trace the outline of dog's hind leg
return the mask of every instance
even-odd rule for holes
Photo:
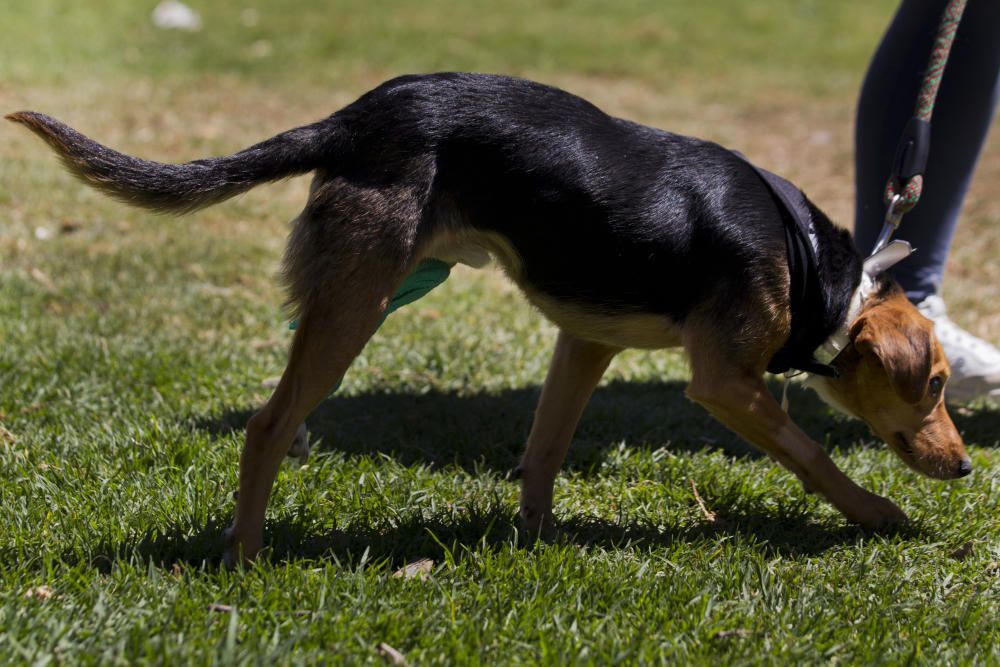
[[[229,564],[254,558],[262,545],[265,509],[277,471],[304,419],[323,400],[376,330],[388,298],[397,284],[383,276],[380,288],[373,285],[379,279],[371,275],[364,289],[353,286],[331,296],[327,307],[314,306],[301,315],[292,345],[289,361],[276,389],[263,408],[250,419],[240,462],[239,492],[233,525],[227,532],[225,561]]]
[[[518,469],[522,480],[520,515],[527,532],[534,534],[551,527],[554,480],[564,460],[581,415],[593,391],[612,359],[621,349],[580,339],[562,330],[558,337],[554,353],[537,408],[525,451]]]
[[[226,536],[226,563],[254,559],[262,545],[265,510],[276,474],[306,416],[326,397],[379,326],[390,299],[413,264],[416,231],[420,222],[423,200],[417,188],[403,186],[364,189],[341,181],[316,181],[306,210],[294,225],[285,259],[285,273],[292,301],[298,308],[298,321],[287,365],[271,398],[250,420],[240,462],[239,492],[234,521]]]
[[[311,452],[311,447],[309,443],[309,434],[306,425],[303,423],[298,427],[287,455],[288,457],[297,459],[299,464],[302,465],[306,463]]]

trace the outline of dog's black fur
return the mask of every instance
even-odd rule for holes
[[[14,115],[49,141],[78,176],[119,198],[154,209],[178,212],[196,210],[265,182],[316,170],[325,182],[341,179],[361,188],[409,182],[428,189],[418,228],[406,232],[427,239],[455,212],[476,229],[496,232],[510,242],[523,264],[522,282],[538,292],[604,314],[649,313],[682,323],[695,305],[710,303],[720,322],[742,318],[748,294],[772,295],[775,302],[787,301],[789,279],[782,209],[750,165],[718,144],[672,134],[607,115],[587,101],[553,87],[511,77],[457,73],[402,77],[386,82],[325,120],[289,131],[230,156],[174,165],[147,162],[109,150],[52,119],[32,112]],[[860,258],[847,231],[835,226],[809,202],[820,244],[815,270],[827,302],[817,334],[823,338],[841,322],[860,273]],[[320,216],[311,216],[312,224],[323,224]]]

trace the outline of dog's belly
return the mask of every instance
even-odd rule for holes
[[[644,313],[615,314],[595,312],[577,304],[560,301],[522,286],[523,291],[531,302],[552,321],[564,330],[580,338],[623,348],[658,349],[679,346],[681,342],[680,327],[663,315]]]
[[[427,245],[421,255],[453,263],[461,263],[476,268],[483,268],[491,257],[519,287],[531,303],[560,328],[580,338],[623,348],[660,349],[681,345],[680,325],[662,314],[635,312],[604,312],[586,305],[556,298],[535,288],[524,278],[525,274],[521,259],[515,249],[501,234],[466,230],[439,235]]]

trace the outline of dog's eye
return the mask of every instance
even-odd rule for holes
[[[944,381],[940,376],[934,376],[929,380],[928,392],[931,397],[937,398],[942,392]]]

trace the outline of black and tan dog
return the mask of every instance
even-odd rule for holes
[[[804,264],[796,261],[794,224],[775,188],[741,157],[712,143],[672,134],[609,116],[581,98],[544,85],[498,76],[452,73],[394,78],[321,122],[288,131],[233,155],[173,165],[143,161],[107,149],[47,116],[26,111],[8,116],[44,138],[78,177],[124,202],[160,211],[189,212],[218,202],[265,182],[315,171],[306,208],[293,223],[283,271],[299,322],[287,367],[273,395],[248,424],[235,520],[228,534],[229,558],[253,558],[261,547],[265,509],[277,470],[303,420],[338,381],[374,332],[391,295],[423,258],[460,261],[490,253],[537,307],[561,329],[522,461],[521,516],[533,530],[550,521],[553,483],[585,405],[612,358],[623,348],[684,347],[693,373],[686,395],[798,476],[807,489],[823,495],[850,520],[871,528],[906,518],[893,502],[861,489],[838,469],[823,449],[796,427],[767,390],[762,373],[794,367],[812,371],[825,399],[868,423],[908,465],[936,478],[966,475],[972,467],[941,397],[950,370],[931,327],[888,277],[878,277],[862,292],[862,260],[849,237],[803,197],[811,244]],[[813,352],[841,329],[845,346],[827,368],[813,359]]]

